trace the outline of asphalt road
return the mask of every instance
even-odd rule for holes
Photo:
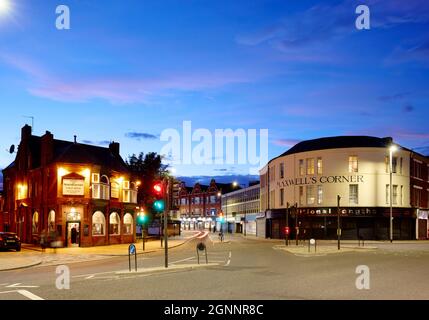
[[[57,290],[56,285],[56,266],[41,266],[0,273],[0,300],[33,299],[58,300],[102,300],[106,299],[123,300],[161,299],[176,300],[221,300],[331,299],[429,299],[429,252],[428,245],[381,246],[378,250],[363,252],[352,252],[311,257],[297,256],[275,248],[278,242],[247,240],[235,236],[229,243],[214,243],[208,237],[204,240],[207,246],[209,262],[218,265],[194,270],[155,273],[116,275],[116,271],[128,269],[128,259],[123,257],[87,262],[69,264],[71,281],[69,290]],[[179,265],[196,263],[196,245],[198,240],[194,240],[186,244],[170,251],[170,263]],[[162,252],[139,256],[138,261],[139,267],[160,267],[164,265],[164,256]],[[357,273],[356,268],[361,265],[368,266],[370,289],[359,290],[356,286]]]

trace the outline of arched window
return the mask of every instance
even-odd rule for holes
[[[32,224],[32,232],[33,234],[37,234],[39,231],[39,214],[36,210],[33,215]]]
[[[120,233],[120,218],[118,213],[114,212],[110,214],[109,223],[109,234],[114,235],[119,235]]]
[[[92,235],[95,236],[102,236],[104,235],[105,225],[105,217],[103,213],[99,211],[98,211],[94,213],[92,219]]]
[[[124,234],[126,234],[128,235],[133,233],[133,217],[130,213],[126,213],[124,216],[123,220],[124,226]]]
[[[56,211],[52,210],[49,212],[48,219],[48,232],[51,232],[55,231],[55,212]]]

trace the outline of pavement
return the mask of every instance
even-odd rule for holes
[[[106,246],[88,247],[58,248],[56,249],[48,248],[43,251],[40,247],[29,244],[22,244],[22,251],[18,252],[12,251],[0,252],[0,271],[14,270],[32,267],[42,265],[55,265],[75,263],[107,259],[113,257],[128,256],[129,244],[122,244]],[[169,238],[169,248],[173,249],[205,234],[197,231],[184,231],[181,236]],[[143,251],[143,246],[142,239],[135,243],[138,255],[147,254],[164,250],[160,240],[152,241],[145,242],[145,251]]]

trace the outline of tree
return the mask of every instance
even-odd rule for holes
[[[134,178],[141,182],[138,192],[138,202],[140,206],[144,208],[146,213],[152,215],[156,213],[153,209],[153,205],[155,198],[153,191],[153,186],[157,180],[158,181],[168,176],[168,166],[162,163],[163,157],[155,152],[151,152],[146,154],[142,152],[138,156],[134,154],[130,156],[126,163]]]

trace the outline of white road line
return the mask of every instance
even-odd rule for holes
[[[37,288],[40,286],[22,286],[21,283],[17,283],[12,285],[7,286],[7,288]]]
[[[18,290],[18,294],[19,293],[24,296],[30,299],[31,300],[44,300],[44,299],[26,290]]]
[[[229,258],[226,264],[225,265],[225,266],[229,266],[231,262],[232,254],[232,252],[229,252]]]
[[[13,291],[8,291],[0,292],[0,294],[17,293],[18,293],[30,299],[31,300],[44,300],[44,299],[26,290],[11,290]]]
[[[117,272],[115,271],[110,271],[108,272],[96,273],[81,275],[76,276],[72,276],[72,278],[83,278],[91,276],[101,275],[104,274],[109,274]]]
[[[172,262],[169,264],[174,264],[187,261],[192,260],[197,258],[195,257],[190,257],[188,258]]]
[[[95,275],[92,275],[85,278],[85,280],[87,280],[91,279],[95,277]]]

